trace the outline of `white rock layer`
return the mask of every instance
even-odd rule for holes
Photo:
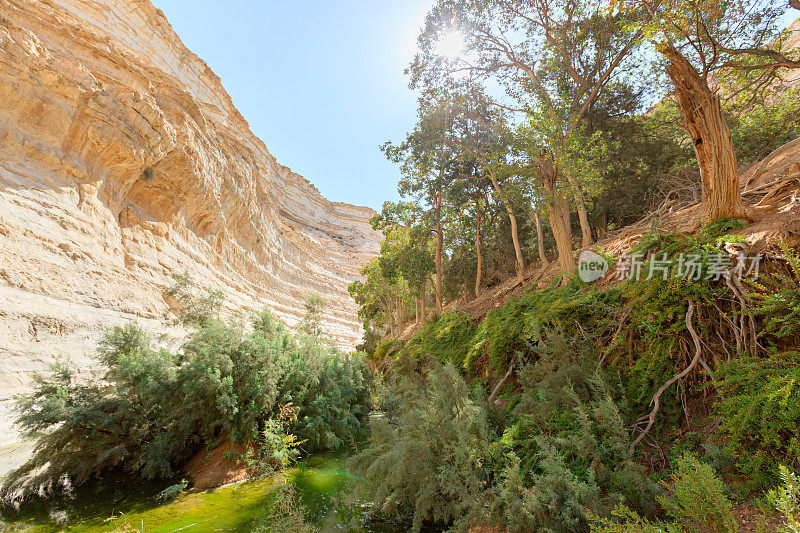
[[[167,307],[163,294],[173,272],[188,271],[199,284],[223,290],[229,309],[257,310],[267,305],[291,327],[301,319],[305,297],[316,292],[329,301],[324,328],[343,349],[352,349],[362,334],[355,305],[346,290],[366,262],[378,253],[380,235],[370,228],[371,209],[327,201],[308,181],[276,162],[236,109],[217,76],[181,42],[162,13],[145,0],[0,0],[0,443],[13,438],[8,410],[12,396],[29,388],[32,373],[45,371],[55,359],[68,359],[80,368],[90,367],[97,342],[105,328],[135,320],[152,332],[162,330],[161,319]]]

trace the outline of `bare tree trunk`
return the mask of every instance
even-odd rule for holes
[[[539,177],[546,193],[546,202],[548,206],[548,216],[555,239],[558,252],[558,261],[562,271],[569,272],[575,269],[575,264],[572,252],[572,245],[570,232],[565,222],[565,215],[569,210],[565,201],[559,196],[556,184],[556,172],[551,156],[545,153],[540,156],[538,162]]]
[[[442,192],[440,188],[436,196],[436,204],[435,208],[436,218],[436,251],[435,255],[436,271],[436,282],[435,287],[437,312],[441,313],[443,303],[442,300],[442,265],[443,243],[443,239],[441,217],[441,212]]]
[[[395,303],[396,304],[396,308],[398,324],[402,324],[403,322],[402,304],[402,300],[401,299],[397,299]]]
[[[718,96],[712,92],[707,82],[678,50],[668,44],[659,51],[668,59],[667,73],[675,86],[675,96],[682,118],[683,126],[689,134],[692,140],[699,166],[703,192],[703,208],[706,218],[713,220],[721,218],[740,218],[746,215],[741,199],[737,160],[729,128],[722,114],[720,100]]]
[[[538,255],[540,260],[543,265],[547,265],[548,261],[545,254],[544,247],[544,235],[542,227],[540,215],[538,207],[534,208],[534,216],[536,228],[537,236]]]
[[[421,308],[421,323],[424,325],[426,321],[426,279],[423,277],[421,284],[420,304]]]
[[[496,192],[500,197],[502,201],[509,218],[511,229],[513,243],[516,257],[515,266],[518,282],[522,283],[524,276],[524,263],[521,246],[519,241],[517,220],[510,203],[500,188],[494,171],[490,169],[490,176],[492,184]]]
[[[583,199],[580,192],[580,188],[573,178],[568,175],[567,178],[569,184],[572,190],[573,198],[576,204],[582,236],[582,247],[585,248],[590,247],[592,243],[591,228],[589,223],[588,216]]]
[[[476,241],[477,269],[474,291],[476,299],[480,295],[482,278],[482,267],[481,226],[481,212],[479,199],[476,197],[475,201],[476,209]]]
[[[608,233],[608,213],[604,211],[600,215],[598,222],[598,239],[603,239]]]
[[[577,205],[577,207],[582,236],[582,247],[587,248],[591,246],[593,242],[591,234],[591,229],[588,218],[588,215],[584,204],[578,193],[576,193],[575,198]]]

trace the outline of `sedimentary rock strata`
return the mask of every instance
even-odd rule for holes
[[[347,293],[347,286],[379,248],[379,235],[370,228],[371,209],[327,201],[308,181],[276,162],[236,109],[214,72],[182,44],[162,13],[145,0],[0,0],[0,404],[7,408],[10,397],[29,386],[31,372],[42,371],[56,358],[67,358],[81,368],[90,365],[96,343],[105,328],[135,319],[155,333],[167,308],[164,293],[172,272],[188,271],[197,283],[223,290],[228,309],[255,310],[267,305],[291,327],[302,317],[304,298],[315,292],[329,300],[324,327],[340,346],[350,350],[361,336],[356,306]],[[0,442],[10,417],[0,411]]]

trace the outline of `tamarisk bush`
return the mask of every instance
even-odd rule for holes
[[[353,441],[365,421],[369,410],[370,373],[362,356],[343,354],[326,340],[312,334],[290,335],[267,309],[252,318],[247,327],[241,319],[226,321],[216,316],[221,299],[205,296],[193,302],[187,281],[180,276],[175,293],[187,314],[178,313],[178,317],[191,331],[180,350],[174,352],[156,347],[151,339],[134,324],[109,330],[98,349],[97,361],[102,373],[92,380],[78,379],[68,365],[56,365],[50,375],[36,377],[36,388],[17,400],[17,422],[27,437],[37,439],[33,458],[3,481],[4,502],[16,504],[32,494],[48,495],[63,485],[66,489],[118,471],[139,479],[170,478],[202,446],[224,436],[253,448],[252,457],[268,457],[275,466],[285,466],[296,454],[292,449],[301,444],[304,451],[334,449]],[[286,405],[292,405],[292,417],[283,415]]]

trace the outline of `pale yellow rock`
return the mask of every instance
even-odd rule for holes
[[[324,328],[343,349],[352,349],[362,334],[356,307],[346,291],[366,262],[378,253],[380,236],[369,225],[372,209],[327,201],[308,181],[278,163],[247,125],[212,70],[182,44],[162,13],[147,0],[0,0],[0,443],[13,437],[8,410],[12,396],[30,386],[31,373],[45,370],[56,358],[68,359],[80,368],[90,367],[97,342],[105,328],[135,320],[154,333],[167,307],[163,295],[172,273],[187,270],[199,284],[223,290],[228,309],[257,310],[267,305],[291,327],[300,320],[304,298],[315,292],[329,301]]]

